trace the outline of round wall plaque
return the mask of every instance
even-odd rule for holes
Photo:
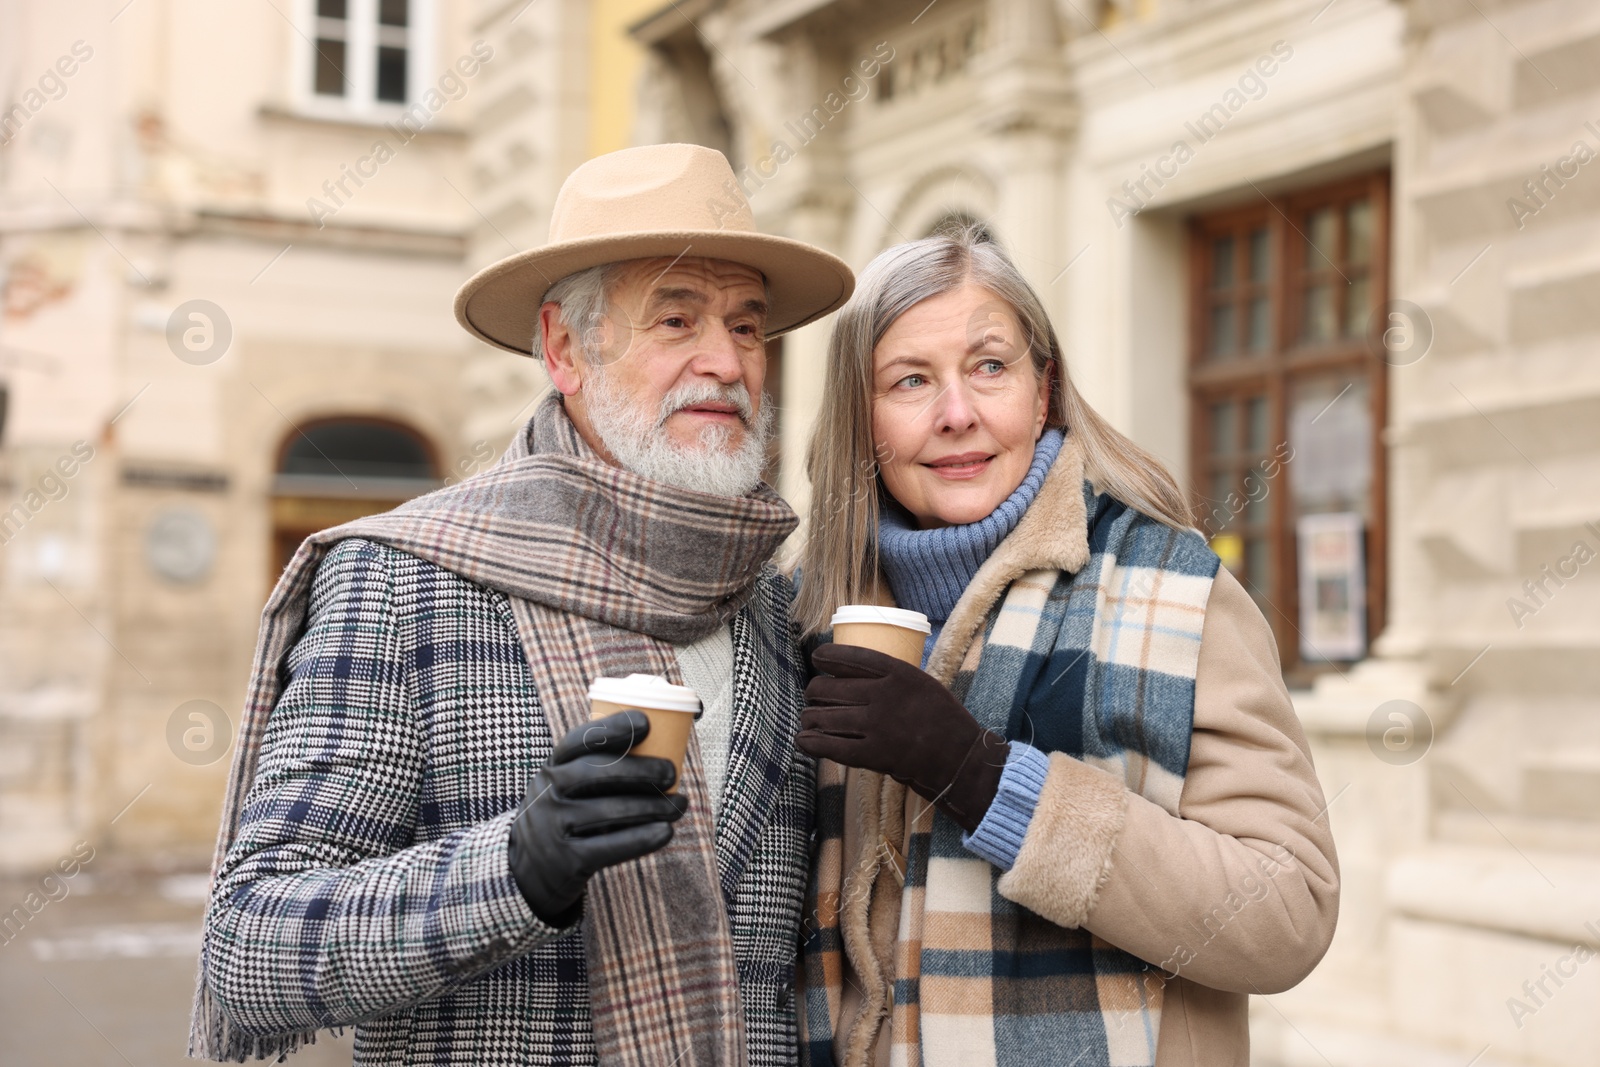
[[[217,536],[211,521],[198,511],[186,508],[173,508],[160,512],[151,523],[145,539],[145,553],[148,564],[160,576],[177,583],[194,583],[207,576],[215,559]]]

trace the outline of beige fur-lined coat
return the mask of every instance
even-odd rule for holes
[[[1165,985],[1155,1067],[1248,1067],[1247,996],[1285,991],[1307,976],[1330,944],[1337,917],[1339,874],[1323,793],[1284,682],[1272,633],[1262,613],[1232,573],[1220,568],[1207,603],[1196,675],[1193,739],[1177,817],[1133,792],[1109,773],[1062,753],[1050,753],[1050,770],[1015,866],[998,881],[1002,895],[1056,923],[1083,928],[1177,977]],[[1045,566],[1075,572],[1090,558],[1082,493],[1073,478],[1049,478],[1015,530],[1004,540],[964,594],[943,629],[929,662],[931,672],[962,650],[1016,577]],[[862,1013],[861,962],[849,959],[834,1056],[844,1067],[887,1067],[889,1060],[888,988],[871,998],[875,1009]],[[846,944],[870,945],[877,964],[864,969],[891,978],[900,889],[886,865],[875,880],[868,908],[844,916]],[[843,863],[846,871],[858,866],[864,843],[860,772],[847,771]],[[894,826],[900,821],[875,811],[872,825]]]

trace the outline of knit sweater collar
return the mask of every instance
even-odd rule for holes
[[[880,509],[879,534],[879,562],[898,606],[924,613],[934,624],[945,621],[974,575],[991,553],[1015,527],[1034,498],[1061,449],[1064,437],[1060,429],[1046,429],[1036,444],[1033,460],[1020,486],[985,518],[969,524],[925,530],[916,528],[910,515],[890,500]]]

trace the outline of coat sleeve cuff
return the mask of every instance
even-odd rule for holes
[[[1024,743],[1012,741],[1008,758],[1000,779],[998,790],[984,817],[972,834],[962,835],[965,848],[1003,870],[1011,869],[1022,846],[1041,794],[1049,768],[1049,759],[1043,752]]]
[[[514,879],[508,861],[510,825],[518,813],[514,809],[474,827],[465,835],[441,897],[452,906],[440,908],[438,930],[444,942],[450,969],[458,974],[482,971],[528,951],[540,943],[570,931],[577,923],[562,927],[546,923],[532,912]]]
[[[1111,868],[1116,842],[1125,821],[1129,793],[1118,776],[1058,751],[1048,756],[1049,768],[1032,820],[1011,869],[1001,877],[996,887],[1001,895],[1064,927],[1083,927]]]

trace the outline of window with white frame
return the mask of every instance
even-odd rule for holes
[[[308,32],[301,43],[301,61],[295,64],[296,98],[307,110],[344,114],[383,114],[411,103],[424,77],[422,67],[431,30],[431,4],[426,0],[303,0]]]

